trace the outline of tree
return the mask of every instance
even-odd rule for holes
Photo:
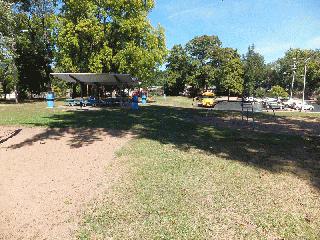
[[[56,5],[56,0],[24,0],[22,1],[16,1],[15,8],[15,12],[16,28],[15,32],[16,38],[16,49],[17,57],[15,62],[19,73],[19,89],[20,95],[25,95],[28,93],[39,93],[47,90],[48,84],[50,81],[51,65],[53,62],[53,55],[55,44],[53,36]]]
[[[190,41],[186,45],[186,50],[191,59],[191,73],[188,77],[188,84],[200,89],[207,88],[214,85],[217,79],[218,75],[219,68],[221,64],[221,42],[217,36],[211,36],[203,35],[205,36],[196,37]]]
[[[289,96],[289,95],[281,86],[275,85],[277,86],[273,86],[270,91],[270,96],[275,97],[284,97],[284,98]]]
[[[82,1],[70,0],[64,0],[62,9],[57,26],[57,44],[58,50],[57,59],[58,69],[62,71],[81,72],[103,72],[128,73],[139,78],[144,81],[154,76],[153,74],[163,62],[166,55],[165,38],[163,28],[159,26],[155,29],[147,18],[148,14],[154,6],[154,0],[149,0],[145,5],[143,1],[128,1],[124,0],[114,1],[107,0],[95,1],[86,0]]]
[[[239,94],[243,93],[243,74],[244,72],[242,63],[239,55],[236,50],[230,48],[227,48],[223,49],[223,59],[221,69],[221,73],[220,77],[219,86],[222,90],[228,91],[228,102],[230,97],[230,93]]]
[[[2,85],[2,87],[5,98],[7,93],[14,88],[16,84],[17,78],[15,62],[16,55],[15,50],[14,27],[15,26],[14,21],[14,16],[12,10],[13,5],[6,1],[0,0],[0,82]]]
[[[261,87],[259,89],[258,87],[255,91],[254,96],[260,98],[262,98],[266,96],[266,89]]]
[[[248,51],[244,57],[243,55],[244,71],[244,94],[247,95],[251,95],[253,94],[255,89],[262,86],[265,80],[266,76],[266,67],[264,59],[264,57],[255,51],[255,47],[256,46],[253,45],[249,46]]]
[[[189,73],[190,67],[190,58],[187,54],[185,49],[180,45],[175,45],[171,50],[168,57],[166,67],[168,80],[167,82],[168,90],[167,88],[167,93],[171,95],[177,95],[184,90],[186,84],[186,80]]]
[[[307,66],[308,68],[307,76],[306,91],[307,95],[310,96],[315,95],[319,97],[320,95],[320,54],[319,50],[317,51],[315,51],[314,58],[311,62],[309,62]]]
[[[280,66],[277,61],[275,62],[273,62],[266,65],[266,71],[265,80],[261,86],[261,88],[267,89],[271,89],[271,87],[275,85],[279,85],[285,88],[287,87],[280,84],[289,77],[290,77],[288,73],[282,74],[279,72]]]
[[[292,82],[293,78],[292,76],[293,72],[293,67],[294,61],[296,62],[295,79],[293,91],[294,93],[301,92],[303,88],[304,62],[307,58],[311,57],[310,61],[308,61],[307,66],[306,92],[307,96],[313,95],[320,87],[320,65],[319,67],[320,51],[318,50],[292,49],[290,49],[286,52],[284,57],[277,60],[278,70],[278,75],[283,76],[278,78],[277,84],[288,90],[291,89]]]

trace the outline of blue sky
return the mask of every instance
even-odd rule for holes
[[[264,55],[267,62],[271,62],[282,56],[287,49],[291,48],[320,48],[320,0],[211,0],[156,0],[156,6],[150,15],[153,25],[161,24],[166,29],[167,43],[169,49],[175,44],[184,44],[195,36],[206,34],[209,35],[218,35],[224,47],[232,47],[238,49],[241,54],[244,54],[250,44],[254,43],[258,52]]]

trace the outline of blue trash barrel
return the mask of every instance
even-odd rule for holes
[[[52,92],[48,92],[47,95],[46,99],[47,101],[47,107],[49,108],[53,108],[54,106],[54,98],[55,100],[54,93]]]
[[[144,93],[142,96],[142,104],[146,104],[147,102],[147,97]]]
[[[133,96],[132,101],[132,109],[134,110],[138,110],[139,106],[138,105],[138,100],[139,102],[138,96]]]

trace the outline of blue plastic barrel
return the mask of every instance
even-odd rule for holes
[[[142,104],[146,104],[147,102],[147,96],[143,94],[142,97]]]
[[[48,92],[47,95],[46,99],[47,101],[47,107],[49,108],[53,108],[54,106],[54,99],[55,101],[54,93],[52,92]]]

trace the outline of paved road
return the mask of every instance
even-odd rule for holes
[[[214,109],[216,110],[231,111],[242,111],[241,102],[232,102],[222,101],[224,102],[219,102],[215,107]],[[259,111],[263,110],[262,104],[260,104],[256,103],[255,105],[254,103],[254,109],[255,111]],[[313,105],[315,108],[313,112],[320,112],[320,105],[314,104]]]

